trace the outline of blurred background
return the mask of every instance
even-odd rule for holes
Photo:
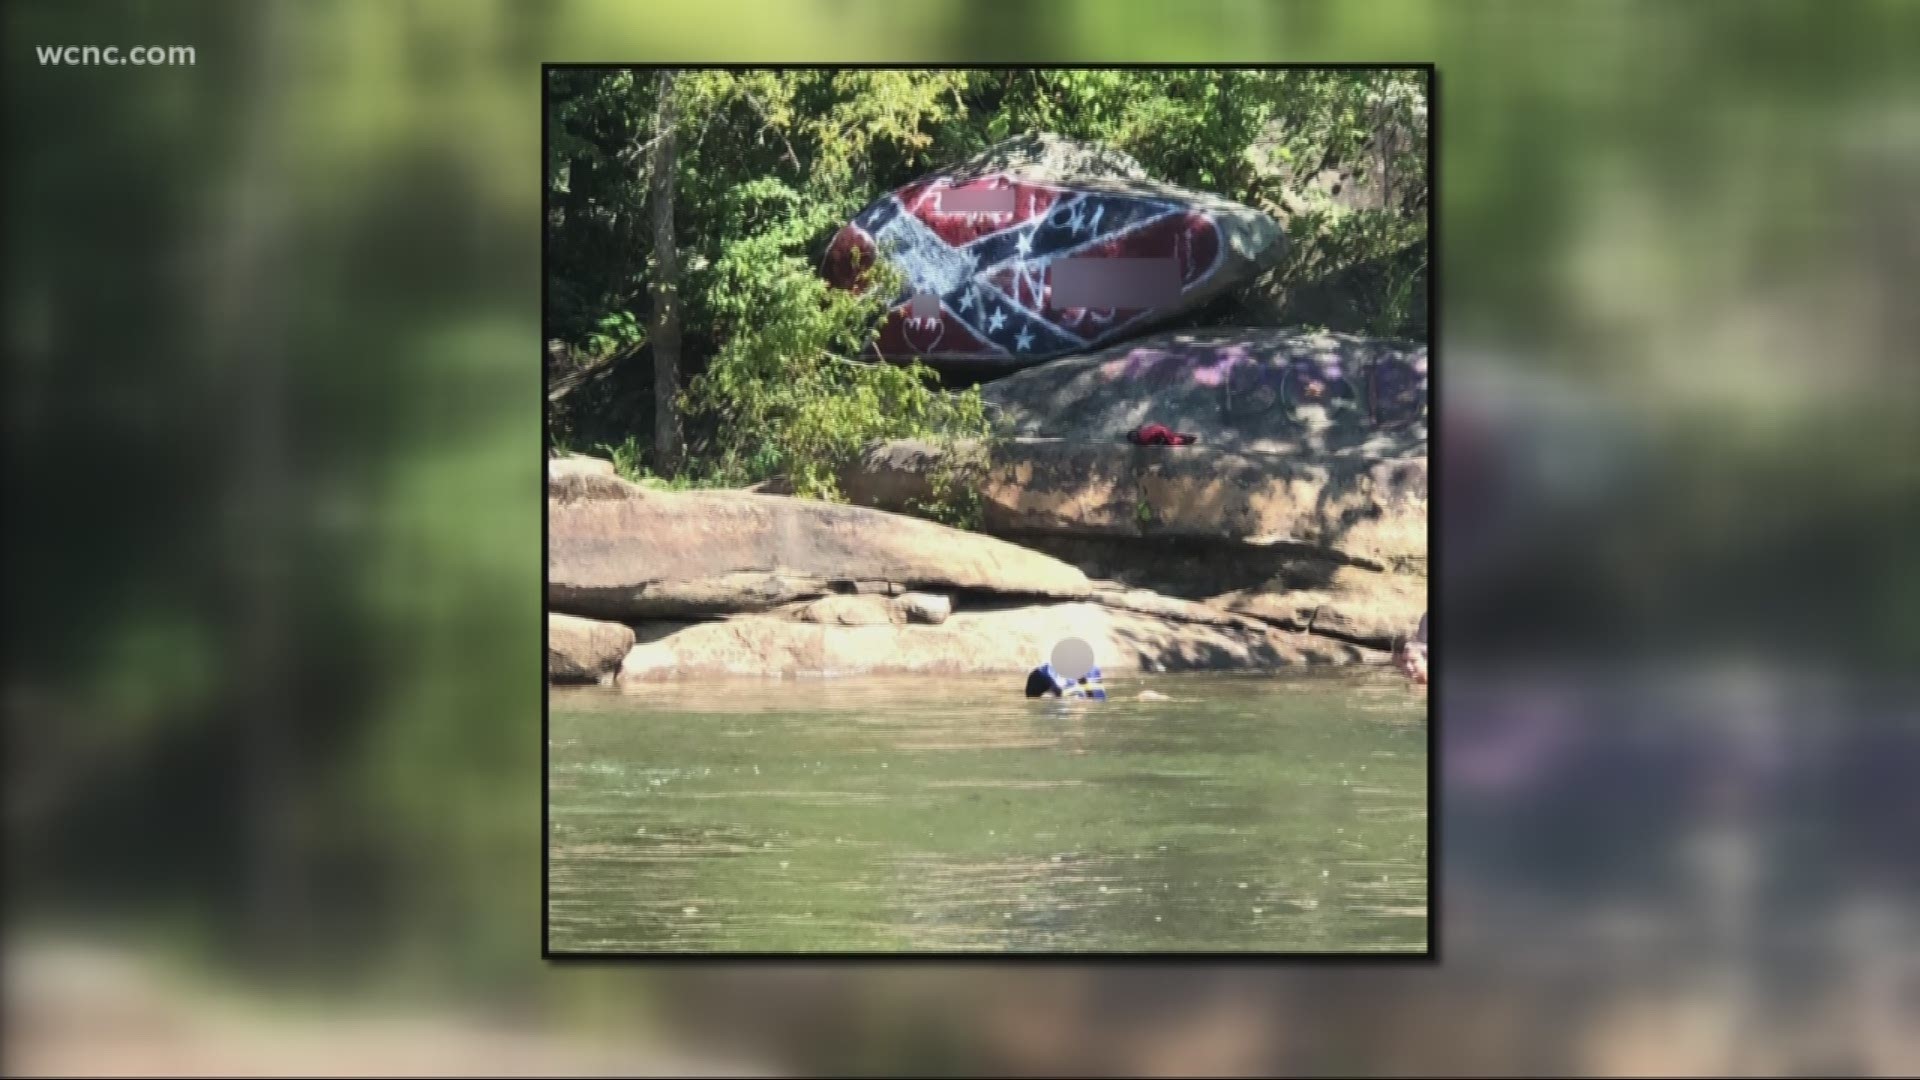
[[[6,485],[5,1066],[9,1072],[448,1073],[1915,1073],[1920,1063],[1920,429],[1920,304],[1920,5],[1905,2],[1223,3],[727,0],[676,6],[483,2],[102,4],[52,0],[6,6],[5,393]],[[540,959],[540,61],[857,61],[1436,61],[1439,598],[1432,621],[1438,730],[1437,965],[928,964],[544,964]],[[33,45],[193,45],[192,67],[41,67]]]

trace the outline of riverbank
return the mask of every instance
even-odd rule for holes
[[[1075,552],[1068,531],[1028,539],[1034,547],[879,509],[742,491],[663,491],[618,479],[610,463],[575,456],[549,463],[548,674],[550,682],[640,685],[690,678],[964,674],[1026,671],[1062,636],[1084,637],[1109,672],[1239,671],[1386,663],[1391,638],[1424,608],[1424,585],[1407,576],[1358,566],[1335,549],[1238,537],[1136,537],[1116,549],[1114,536],[1083,538],[1091,547]]]

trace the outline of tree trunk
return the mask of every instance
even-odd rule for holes
[[[674,230],[676,155],[675,130],[674,72],[663,70],[656,75],[657,107],[653,148],[649,164],[653,233],[651,288],[653,315],[651,335],[655,381],[655,469],[661,476],[671,476],[679,469],[682,441],[678,408],[680,347],[681,343],[678,289],[678,261]]]

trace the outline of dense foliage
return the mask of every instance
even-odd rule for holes
[[[1267,285],[1282,296],[1354,268],[1377,268],[1358,307],[1282,310],[1276,316],[1392,335],[1424,333],[1425,218],[1425,79],[1421,73],[1294,70],[682,71],[671,83],[678,102],[675,232],[680,250],[685,386],[692,454],[673,483],[743,483],[780,476],[802,494],[833,498],[835,466],[873,438],[985,436],[990,421],[974,391],[941,389],[931,370],[854,361],[879,323],[885,289],[863,299],[829,289],[815,270],[833,230],[880,192],[1013,135],[1040,130],[1103,143],[1133,154],[1153,175],[1264,207],[1288,220],[1295,245]],[[651,380],[646,360],[650,242],[646,151],[654,137],[656,80],[629,70],[557,70],[550,74],[548,190],[549,338],[557,341],[548,421],[557,446],[611,452],[624,469],[650,470]],[[1338,198],[1322,176],[1354,176],[1377,193],[1370,203]]]

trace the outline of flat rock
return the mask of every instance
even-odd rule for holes
[[[552,610],[624,621],[761,611],[834,592],[852,592],[863,582],[934,589],[1071,600],[1089,594],[1086,576],[1066,563],[1004,541],[910,517],[862,507],[735,491],[662,492],[629,485],[617,490],[600,483],[583,491],[565,491],[548,500],[549,528],[548,600]]]
[[[1395,638],[1412,634],[1430,605],[1427,581],[1423,577],[1343,566],[1335,569],[1325,582],[1309,584],[1283,576],[1264,586],[1238,590],[1207,599],[1204,606],[1264,620],[1286,628],[1333,636],[1379,648],[1390,648]]]
[[[867,269],[884,257],[907,279],[872,348],[876,359],[960,362],[1009,370],[1134,336],[1156,323],[1193,309],[1276,265],[1286,250],[1285,230],[1270,214],[1220,197],[1155,181],[1123,153],[1044,134],[1017,137],[894,190],[860,211],[830,241],[823,271],[829,281],[842,288],[863,288]]]
[[[574,501],[629,498],[645,493],[648,489],[611,473],[604,473],[590,469],[564,469],[556,471],[550,467],[547,479],[547,493],[550,500]]]
[[[856,590],[852,592],[830,594],[817,599],[794,602],[779,609],[782,614],[798,621],[847,626],[917,623],[938,624],[944,621],[953,611],[953,598],[943,594],[919,592],[905,592],[898,595],[887,595],[883,590]]]
[[[1354,453],[1383,459],[1425,452],[1429,354],[1425,345],[1344,334],[1251,327],[1162,333],[1032,367],[982,386],[981,393],[1014,436],[1124,445],[1127,433],[1150,421],[1198,436],[1198,448],[1298,454]]]
[[[615,671],[636,642],[635,631],[626,625],[550,612],[547,617],[547,677],[552,682],[597,682]]]
[[[1116,609],[1149,615],[1175,622],[1187,622],[1243,628],[1255,627],[1260,620],[1231,611],[1225,607],[1165,595],[1149,590],[1112,582],[1096,582],[1092,599],[1100,604]]]
[[[1104,671],[1266,670],[1317,664],[1384,663],[1386,654],[1347,643],[1256,624],[1221,626],[1179,621],[1083,601],[956,611],[940,625],[832,625],[762,616],[745,616],[687,626],[635,646],[623,660],[618,679],[624,686],[686,678],[726,676],[793,678],[893,674],[950,675],[1027,671],[1044,660],[1055,641],[1073,635],[1089,641]]]
[[[964,450],[954,468],[982,494],[982,528],[995,535],[1203,541],[1321,553],[1374,566],[1425,569],[1428,542],[1428,462],[1423,450],[1389,458],[1358,453],[1260,452],[1191,447],[1138,447],[1119,441],[1098,443],[1016,438],[994,446],[985,465],[972,464]],[[932,495],[932,479],[950,451],[910,439],[872,446],[840,477],[850,500],[863,505],[903,510]]]
[[[1340,564],[1340,556],[1294,545],[1174,538],[1146,539],[1130,535],[1096,536],[1059,533],[1027,533],[1019,542],[1077,566],[1095,582],[1096,593],[1105,588],[1122,587],[1196,601],[1241,589],[1262,587],[1286,571]]]

